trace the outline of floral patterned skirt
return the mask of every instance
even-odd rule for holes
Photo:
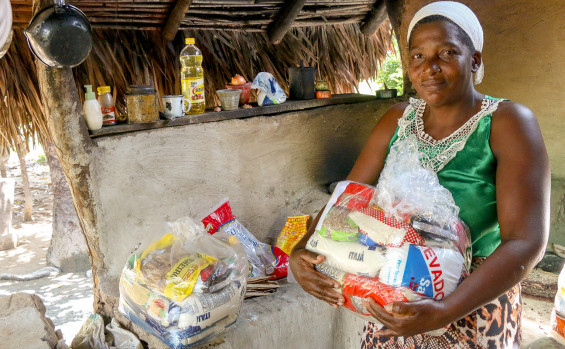
[[[483,306],[455,323],[451,324],[447,331],[442,336],[432,336],[424,334],[407,337],[383,337],[373,334],[378,330],[378,326],[368,321],[364,328],[364,333],[361,345],[361,349],[380,348],[391,349],[395,348],[426,349],[476,349],[498,349],[519,348],[521,337],[521,315],[522,309],[521,286],[518,284],[494,301]],[[474,266],[480,264],[485,258],[473,259]]]

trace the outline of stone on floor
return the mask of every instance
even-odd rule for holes
[[[37,295],[24,293],[16,293],[9,296],[0,298],[0,317],[3,321],[0,322],[0,349],[26,348],[27,349],[50,349],[57,348],[59,342],[64,343],[55,331],[54,326],[51,320],[45,316],[46,309],[42,301]],[[60,343],[59,348],[62,347]]]

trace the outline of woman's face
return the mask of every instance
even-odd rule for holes
[[[481,56],[480,52],[473,52],[460,40],[457,26],[447,21],[437,21],[421,24],[412,32],[410,41],[409,54],[408,73],[414,87],[418,93],[429,105],[443,105],[452,103],[472,92],[473,84],[473,73],[479,68]]]

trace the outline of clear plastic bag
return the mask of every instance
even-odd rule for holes
[[[237,240],[225,243],[207,234],[203,227],[194,223],[190,218],[183,218],[170,224],[170,232],[149,246],[141,253],[131,255],[123,270],[120,281],[120,301],[119,308],[129,319],[173,348],[187,348],[201,344],[216,336],[235,323],[245,295],[246,287],[247,264],[245,252]]]
[[[471,256],[470,234],[467,225],[457,217],[459,211],[449,191],[440,184],[434,171],[422,168],[418,160],[418,152],[411,140],[395,143],[388,157],[377,187],[349,181],[339,182],[323,212],[314,233],[308,241],[306,248],[327,257],[323,264],[316,266],[317,270],[340,282],[346,300],[345,307],[361,315],[369,321],[375,321],[362,305],[362,300],[370,297],[383,306],[393,301],[410,301],[424,297],[440,300],[453,291],[469,271]]]
[[[257,102],[259,106],[264,106],[278,104],[285,102],[287,98],[285,93],[279,85],[273,75],[267,72],[260,72],[255,78],[252,84],[251,88],[260,90],[257,98]]]
[[[212,212],[203,218],[202,222],[208,233],[213,235],[223,241],[228,241],[234,237],[240,242],[244,249],[248,259],[249,265],[249,272],[248,277],[257,277],[270,276],[274,279],[282,278],[287,276],[288,266],[288,255],[281,250],[280,248],[266,244],[260,241],[243,226],[236,218],[233,214],[228,199],[223,199],[220,203],[213,208]]]

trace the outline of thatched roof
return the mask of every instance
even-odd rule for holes
[[[316,67],[316,78],[328,81],[334,93],[352,92],[360,80],[374,77],[382,60],[392,48],[391,39],[392,29],[387,19],[371,36],[362,35],[360,28],[372,17],[371,9],[384,0],[375,0],[323,1],[306,1],[297,13],[288,30],[278,45],[272,43],[272,29],[284,9],[284,0],[151,0],[137,1],[115,0],[109,1],[80,0],[68,2],[78,7],[86,13],[94,27],[94,47],[88,59],[74,70],[78,86],[86,84],[111,86],[116,98],[118,109],[123,112],[123,95],[128,84],[155,84],[160,94],[180,93],[180,84],[178,55],[184,44],[184,37],[195,37],[197,45],[203,51],[206,82],[207,106],[215,106],[214,91],[223,87],[236,72],[251,80],[260,71],[270,71],[284,89],[288,88],[287,68],[303,61],[305,65]],[[0,91],[3,103],[0,103],[0,146],[5,143],[15,146],[18,142],[38,132],[42,134],[46,132],[45,121],[39,97],[35,67],[22,31],[31,18],[31,0],[11,0],[14,13],[15,39],[6,57],[0,60]],[[163,40],[163,35],[172,11],[183,2],[189,5],[178,25],[180,29],[172,41]]]
[[[385,4],[383,0],[221,0],[71,0],[68,3],[78,7],[86,14],[95,28],[114,29],[162,30],[176,13],[179,14],[178,29],[217,30],[244,30],[248,32],[269,31],[269,27],[292,8],[296,9],[295,14],[291,14],[290,27],[321,26],[337,24],[366,23],[371,15],[371,11]],[[32,16],[32,0],[11,0],[14,14],[14,22],[16,26],[27,26]]]

